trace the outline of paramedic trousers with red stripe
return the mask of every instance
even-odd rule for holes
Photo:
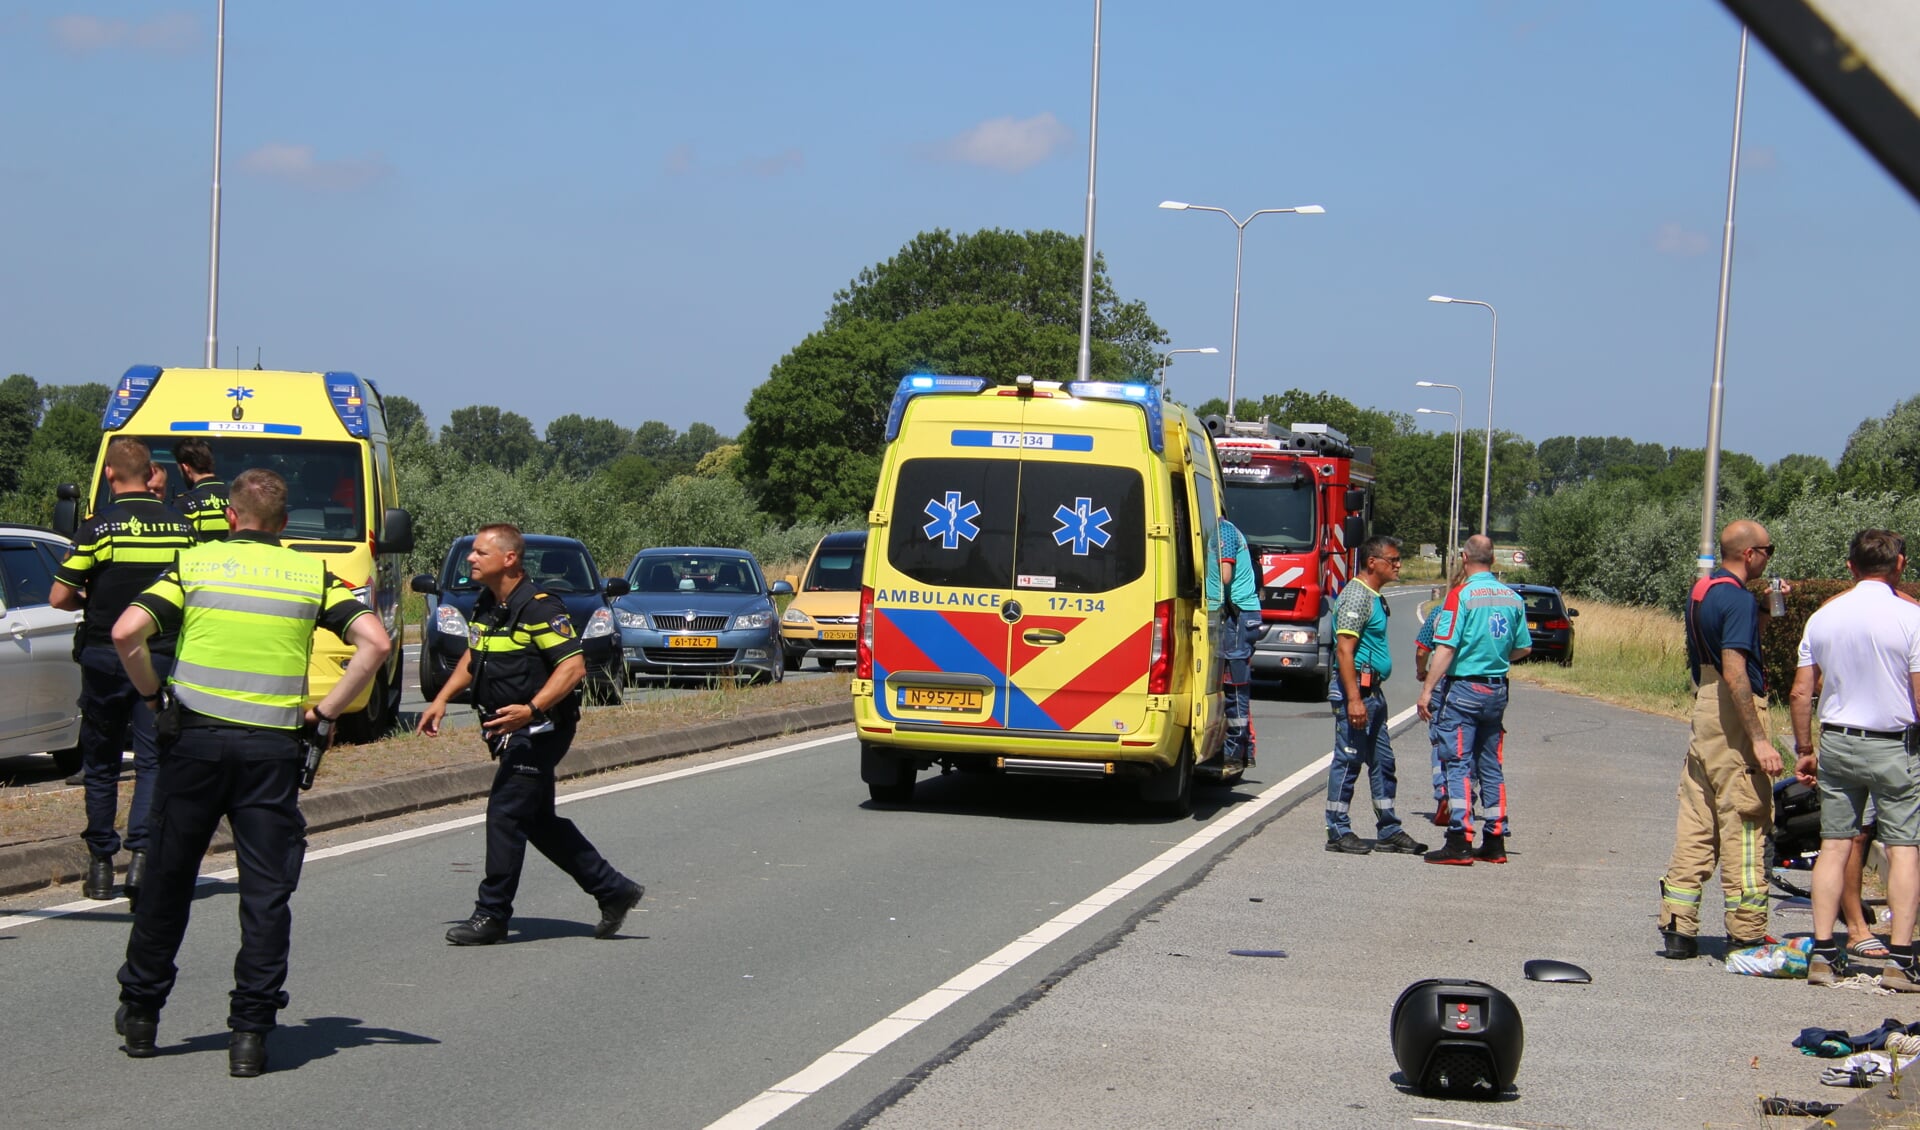
[[[1504,836],[1508,831],[1507,806],[1503,765],[1503,718],[1509,697],[1506,683],[1484,683],[1448,677],[1437,683],[1429,735],[1444,770],[1449,810],[1449,832],[1473,837],[1477,804],[1487,834]]]
[[[1768,933],[1767,845],[1772,826],[1772,787],[1756,760],[1750,736],[1718,671],[1703,665],[1691,719],[1691,738],[1678,789],[1678,813],[1674,848],[1661,891],[1659,929],[1690,936],[1699,934],[1702,887],[1719,867],[1728,937],[1741,940],[1757,939]]]

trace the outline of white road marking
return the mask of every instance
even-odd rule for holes
[[[838,1079],[902,1037],[1078,926],[1088,921],[1284,798],[1295,787],[1328,770],[1332,751],[1261,792],[1255,799],[1221,816],[1140,867],[1045,922],[882,1019],[712,1123],[706,1130],[756,1130]],[[1389,730],[1416,714],[1411,706],[1388,720]]]
[[[1526,1128],[1509,1126],[1502,1124],[1488,1124],[1461,1120],[1430,1118],[1414,1118],[1410,1121],[1418,1123],[1466,1128],[1470,1130],[1526,1130]]]
[[[739,766],[846,740],[852,736],[851,729],[824,737],[652,776],[569,793],[558,797],[555,804],[566,804]],[[337,857],[485,823],[484,812],[434,824],[307,852],[304,857],[307,863]],[[81,900],[25,912],[0,919],[0,932],[77,913],[111,908],[126,902],[123,897],[111,900]],[[204,883],[230,881],[239,877],[237,868],[201,874],[197,882]]]

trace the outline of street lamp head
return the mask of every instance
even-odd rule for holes
[[[1312,205],[1299,206],[1291,210],[1298,214],[1324,214],[1325,210],[1323,206],[1314,204]]]
[[[1428,301],[1439,303],[1451,303],[1457,301],[1450,297],[1436,294],[1429,297]]]
[[[1417,414],[1437,414],[1437,410],[1429,409],[1431,408],[1422,407],[1415,410]]]
[[[1204,347],[1197,350],[1197,352],[1204,354],[1216,354],[1220,351],[1215,347]]]
[[[1175,210],[1185,210],[1191,206],[1186,203],[1172,200],[1168,200],[1160,203],[1158,207],[1162,209]]]
[[[1437,387],[1435,383],[1427,380],[1420,380],[1415,382],[1417,387]]]

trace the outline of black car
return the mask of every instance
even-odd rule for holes
[[[521,562],[529,580],[539,590],[561,600],[583,644],[587,673],[585,688],[588,702],[619,703],[626,676],[611,601],[630,590],[626,579],[604,580],[584,544],[573,538],[528,533]],[[423,574],[412,579],[412,590],[429,596],[423,622],[419,668],[421,695],[432,701],[458,665],[470,642],[468,621],[482,588],[471,579],[467,560],[474,538],[470,535],[455,540],[445,557],[439,579]],[[470,701],[465,692],[456,700]]]
[[[1578,610],[1567,607],[1559,589],[1548,586],[1521,583],[1510,585],[1525,600],[1527,624],[1532,640],[1532,658],[1552,658],[1564,665],[1571,663],[1574,655],[1574,629],[1572,618],[1578,616]]]

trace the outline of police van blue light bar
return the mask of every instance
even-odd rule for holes
[[[329,371],[323,376],[332,405],[343,426],[355,438],[367,438],[370,430],[368,410],[368,394],[361,381],[354,373],[342,371]]]
[[[102,428],[106,431],[116,431],[123,428],[151,391],[163,371],[159,366],[143,365],[130,367],[110,396],[102,417]]]
[[[902,378],[890,406],[885,431],[885,440],[890,443],[897,437],[908,402],[916,396],[941,393],[976,394],[993,384],[984,377],[922,374],[911,374]]]
[[[1078,381],[1067,384],[1067,391],[1079,398],[1117,400],[1138,404],[1146,414],[1148,423],[1148,439],[1151,449],[1157,454],[1164,454],[1163,402],[1157,388],[1145,384],[1098,381]]]

